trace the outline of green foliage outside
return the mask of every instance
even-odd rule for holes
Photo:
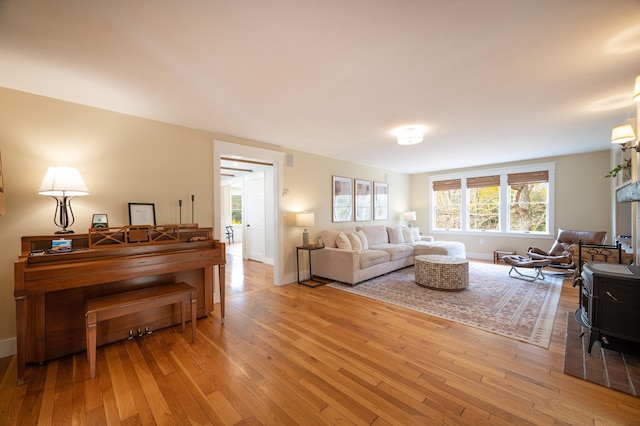
[[[231,221],[232,225],[242,225],[242,195],[231,195]]]
[[[509,187],[509,231],[520,232],[547,232],[548,182],[511,185]],[[468,230],[481,230],[500,231],[500,191],[498,186],[469,189],[467,202],[469,211]],[[435,221],[436,229],[461,230],[462,212],[461,190],[438,191],[435,194]]]
[[[489,187],[472,188],[468,190],[469,220],[469,230],[483,230],[500,231],[499,217],[500,209],[500,186],[491,186]]]
[[[533,232],[547,232],[547,214],[548,192],[548,182],[536,183],[514,185],[510,185],[510,231]]]

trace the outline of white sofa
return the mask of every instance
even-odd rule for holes
[[[415,255],[438,254],[466,258],[465,247],[461,242],[439,241],[434,241],[432,237],[420,236],[418,228],[393,227],[379,226],[364,226],[322,231],[318,243],[326,247],[321,250],[315,250],[311,252],[314,275],[325,278],[353,285],[377,276],[414,264]]]

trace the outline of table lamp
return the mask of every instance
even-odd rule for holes
[[[84,196],[89,194],[88,189],[78,170],[70,167],[49,167],[41,184],[38,194],[53,197],[57,201],[56,210],[54,216],[54,223],[62,229],[56,232],[56,234],[67,234],[75,232],[66,228],[74,224],[74,217],[70,202],[71,198],[78,196]]]
[[[414,211],[409,211],[404,213],[404,218],[407,222],[408,220],[408,227],[412,227],[412,221],[415,221],[416,219],[416,212]]]
[[[308,228],[314,226],[314,213],[304,211],[306,212],[298,213],[296,215],[296,226],[305,228],[302,235],[303,237],[303,246],[309,246],[309,239]]]

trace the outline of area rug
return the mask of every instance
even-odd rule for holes
[[[640,345],[629,342],[608,338],[609,343],[608,348],[603,348],[600,341],[595,341],[590,356],[587,352],[588,340],[588,333],[581,334],[585,331],[572,314],[567,314],[567,329],[565,347],[564,373],[613,389],[636,396],[640,396]]]
[[[509,277],[507,266],[483,263],[469,262],[469,285],[466,289],[458,291],[442,291],[429,289],[417,284],[414,279],[414,267],[410,267],[351,286],[336,282],[329,284],[330,287],[400,306],[511,338],[545,348],[549,346],[562,285],[563,276],[547,275],[544,281],[529,282]]]

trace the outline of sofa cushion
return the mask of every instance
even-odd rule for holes
[[[413,247],[415,257],[416,256],[421,255],[443,255],[462,258],[466,258],[466,249],[464,244],[460,242],[450,241],[436,241],[430,242],[422,241],[418,241],[410,245]]]
[[[362,251],[365,251],[369,249],[368,239],[367,238],[363,231],[360,230],[356,232],[356,235],[360,238],[362,246]]]
[[[362,251],[362,243],[359,237],[355,232],[350,232],[347,236],[351,244],[352,250],[361,251]]]
[[[339,232],[337,236],[336,243],[338,248],[341,249],[347,250],[351,250],[352,248],[350,241],[346,234],[343,232]]]
[[[373,266],[385,263],[390,261],[390,256],[387,252],[380,250],[368,250],[362,252],[359,257],[360,257],[360,269],[364,269]]]
[[[375,246],[371,245],[369,249],[376,250],[381,250],[387,252],[390,256],[390,260],[394,260],[401,259],[408,257],[413,256],[414,252],[414,248],[410,245],[404,244],[396,244],[384,243],[382,244],[376,244]]]
[[[412,230],[412,228],[408,228],[404,227],[402,229],[403,238],[405,243],[411,243],[415,242],[414,236]]]
[[[337,248],[337,242],[336,244],[337,237],[339,232],[343,232],[347,234],[351,232],[355,232],[355,228],[351,227],[350,228],[331,230],[323,230],[320,235],[321,244],[322,244],[326,247],[333,248]]]
[[[363,232],[367,239],[368,243],[370,247],[374,245],[379,244],[389,243],[389,240],[386,228],[384,225],[380,225],[376,226],[368,226],[358,227],[357,229]]]
[[[389,243],[394,244],[401,244],[405,242],[402,230],[403,228],[399,226],[395,226],[397,227],[387,227],[387,231],[389,242]]]

